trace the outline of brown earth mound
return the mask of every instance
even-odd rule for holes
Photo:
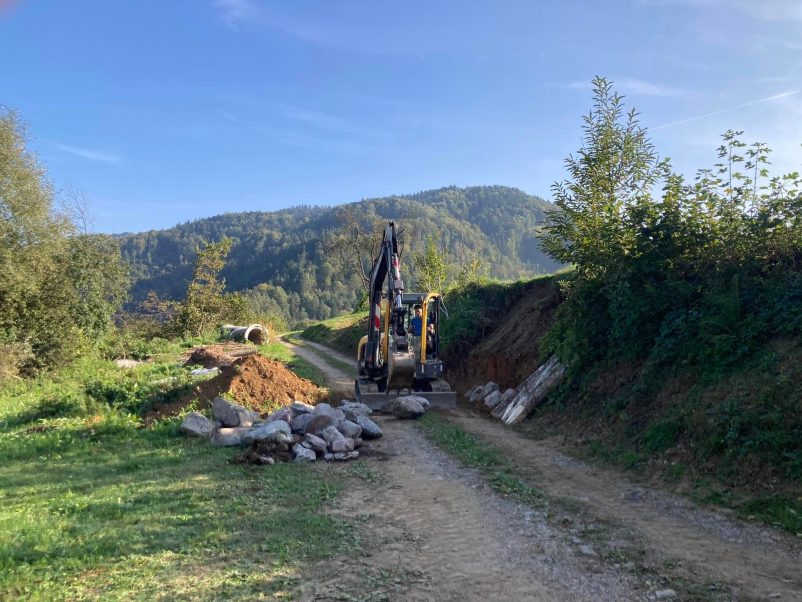
[[[200,384],[192,391],[177,401],[170,404],[158,405],[143,418],[147,423],[178,414],[197,399],[196,408],[200,410],[211,408],[214,398],[226,392],[235,401],[258,412],[262,417],[281,407],[290,405],[296,400],[314,404],[326,396],[325,392],[320,389],[313,383],[296,375],[282,363],[259,355],[252,355],[236,362],[233,366],[222,368],[218,375]]]
[[[184,365],[189,366],[200,365],[205,368],[219,367],[226,364],[231,364],[234,358],[223,352],[218,346],[205,346],[194,349],[192,353],[187,360]]]
[[[502,311],[498,308],[482,308],[485,312],[497,314],[483,319],[484,338],[472,348],[465,348],[462,353],[452,351],[446,359],[446,378],[454,390],[463,393],[476,384],[484,384],[492,380],[503,389],[516,387],[534,371],[540,362],[539,344],[541,338],[551,326],[562,298],[551,278],[535,279],[521,290],[513,290],[505,301],[508,306]]]

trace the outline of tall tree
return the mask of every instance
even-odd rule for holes
[[[78,352],[90,346],[111,327],[111,316],[125,300],[128,286],[127,267],[122,261],[117,243],[109,237],[90,233],[86,197],[81,193],[82,219],[70,219],[76,215],[59,207],[55,191],[44,167],[27,147],[30,138],[27,126],[17,112],[0,108],[0,274],[0,360],[7,374],[19,369],[29,372],[68,360]]]
[[[225,290],[225,279],[218,276],[224,267],[233,242],[232,238],[224,237],[219,243],[206,243],[203,248],[198,247],[193,270],[193,276],[184,299],[179,306],[175,321],[176,328],[180,334],[198,336],[207,332],[219,322],[227,318],[237,322],[247,311],[247,301],[240,295],[226,295]]]

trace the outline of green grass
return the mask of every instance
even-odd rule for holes
[[[356,377],[358,372],[355,366],[356,362],[351,363],[347,363],[331,356],[331,355],[311,345],[305,345],[303,339],[296,333],[290,337],[291,341],[295,344],[303,347],[324,360],[330,365],[342,371],[351,376]]]
[[[279,342],[273,342],[259,347],[260,353],[267,357],[286,363],[291,370],[301,377],[311,381],[321,387],[327,387],[329,383],[325,374],[311,363],[302,358],[295,356],[289,348]]]
[[[467,467],[478,469],[495,491],[506,496],[512,496],[521,502],[536,507],[542,507],[544,500],[543,493],[526,482],[521,473],[501,452],[453,423],[436,414],[426,414],[418,423],[420,430],[436,445]]]
[[[366,320],[368,312],[360,312],[360,313],[343,316],[327,320],[313,325],[305,329],[301,334],[303,338],[328,346],[348,356],[355,356],[359,341],[367,332]]]
[[[322,513],[353,475],[345,471],[325,471],[322,466],[291,463],[256,469],[227,463],[240,449],[210,447],[207,442],[179,436],[180,416],[143,430],[132,408],[147,406],[155,395],[170,395],[183,388],[180,379],[152,388],[147,384],[158,377],[181,375],[174,356],[164,356],[160,363],[120,371],[109,362],[88,358],[61,372],[33,382],[16,382],[0,389],[0,600],[133,600],[178,599],[184,600],[293,598],[299,593],[298,575],[308,563],[329,558],[358,544],[359,531],[353,524]]]

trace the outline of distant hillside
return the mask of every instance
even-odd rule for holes
[[[235,240],[224,275],[228,289],[247,292],[256,310],[278,312],[292,323],[310,319],[325,319],[352,310],[361,285],[338,257],[327,254],[325,243],[339,227],[335,216],[341,207],[298,206],[274,212],[228,213],[179,225],[169,229],[120,236],[123,258],[130,263],[135,280],[132,288],[133,302],[138,302],[151,290],[175,300],[184,295],[198,244],[228,236]],[[450,187],[408,195],[364,200],[351,204],[360,214],[397,220],[407,231],[405,257],[425,241],[427,234],[439,230],[452,255],[478,254],[491,277],[507,279],[552,272],[558,266],[538,249],[535,228],[544,218],[544,211],[550,207],[548,201],[502,185],[464,188]],[[415,280],[408,263],[404,266],[408,287]]]

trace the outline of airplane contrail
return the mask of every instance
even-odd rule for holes
[[[797,90],[754,101],[736,106],[724,109],[703,115],[671,123],[650,129],[650,131],[655,131],[705,118],[738,109],[762,103],[781,98],[795,94],[796,94],[800,91]]]

